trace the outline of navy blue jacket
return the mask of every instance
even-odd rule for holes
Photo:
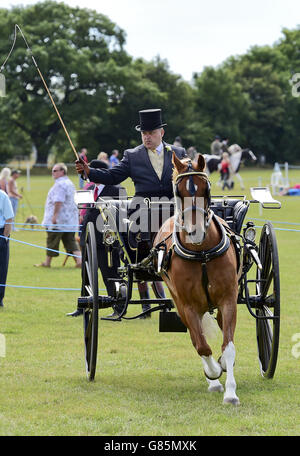
[[[120,163],[110,169],[91,169],[89,176],[90,182],[101,183],[107,185],[115,185],[120,183],[129,177],[133,180],[135,188],[135,196],[150,197],[167,197],[171,199],[173,197],[172,176],[173,169],[172,158],[172,151],[174,151],[179,159],[186,157],[185,149],[164,143],[164,164],[161,180],[157,175],[150,161],[146,147],[142,144],[133,149],[125,150],[123,158]]]

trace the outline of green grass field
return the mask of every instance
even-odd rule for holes
[[[300,314],[298,305],[300,258],[299,254],[300,232],[286,231],[281,229],[300,229],[300,225],[287,225],[276,223],[280,259],[282,316],[279,358],[275,375],[271,381],[261,377],[257,357],[255,323],[245,306],[239,306],[235,343],[237,354],[235,372],[237,391],[241,403],[239,407],[223,406],[223,394],[209,394],[202,370],[202,363],[192,345],[188,333],[158,333],[158,312],[153,314],[151,319],[116,322],[100,321],[98,359],[95,382],[87,382],[85,370],[82,319],[66,317],[66,313],[75,310],[79,291],[67,291],[39,288],[80,288],[80,271],[75,269],[72,257],[63,268],[64,255],[54,260],[52,269],[38,269],[32,266],[45,258],[45,250],[11,241],[11,253],[4,309],[0,309],[0,333],[6,349],[0,356],[0,435],[5,436],[208,436],[284,436],[300,435],[299,411],[300,403],[300,350],[293,346],[292,336],[300,332]],[[24,187],[25,195],[18,213],[17,222],[22,222],[33,211],[41,222],[45,199],[52,182],[50,177],[32,176],[30,190],[26,190],[26,180],[23,175],[18,181],[19,188]],[[252,205],[248,213],[248,218],[266,219],[300,224],[300,197],[280,197],[282,210],[264,210],[260,214],[258,205]],[[257,170],[244,168],[241,172],[249,195],[250,186],[269,185],[271,170]],[[12,233],[12,238],[44,247],[46,236],[44,232],[20,231]],[[220,354],[221,337],[211,342],[216,359]],[[300,183],[300,172],[290,172],[290,184]],[[212,175],[212,194],[220,194],[215,184],[218,175]],[[129,313],[133,315],[141,309],[131,306]],[[238,186],[231,194],[242,194]],[[255,224],[262,226],[264,222],[257,220]],[[77,176],[71,176],[77,186]],[[100,313],[106,315],[109,309]],[[225,381],[224,373],[221,382]]]

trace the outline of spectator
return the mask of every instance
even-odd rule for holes
[[[197,159],[198,155],[197,151],[195,147],[192,146],[188,148],[186,152],[187,152],[187,156],[193,161],[195,161]]]
[[[117,158],[119,154],[119,151],[115,149],[112,152],[112,153],[109,160],[110,164],[110,168],[111,168],[119,163],[119,159]]]
[[[88,163],[88,156],[87,158],[88,152],[86,148],[82,148],[79,154],[79,157],[87,163]],[[85,183],[81,176],[79,176],[79,188],[83,188],[83,187]]]
[[[104,161],[109,167],[110,162],[109,161],[108,154],[106,152],[102,151],[98,154],[97,159],[97,160]]]
[[[220,136],[218,135],[216,135],[214,140],[211,144],[211,154],[214,155],[221,156],[222,152],[222,144],[220,140]]]
[[[173,145],[178,147],[182,147],[182,140],[180,136],[177,136],[174,141],[173,144]]]
[[[77,207],[74,201],[75,186],[67,176],[67,166],[63,163],[58,163],[53,166],[52,172],[52,176],[55,182],[49,191],[47,197],[42,225],[46,225],[47,235],[47,249],[45,261],[34,266],[39,267],[51,267],[52,258],[60,255],[58,253],[60,241],[62,241],[67,253],[75,255],[76,267],[81,267],[81,255],[79,246],[75,239],[75,232],[78,231],[78,224],[79,220]]]
[[[221,179],[223,182],[222,190],[226,189],[224,188],[226,187],[229,189],[231,189],[230,181],[231,165],[229,157],[229,154],[226,152],[224,152],[222,156],[222,160],[220,166]]]
[[[5,293],[5,288],[8,269],[9,259],[9,238],[12,227],[12,223],[14,215],[13,209],[9,198],[7,194],[2,190],[0,190],[0,255],[0,307],[4,307],[3,301]]]
[[[230,156],[230,152],[228,151],[229,143],[229,137],[228,139],[227,137],[223,139],[222,142],[221,147],[223,152],[228,152]]]
[[[0,189],[8,193],[8,185],[9,179],[11,175],[11,170],[8,168],[6,167],[2,169],[0,175]]]
[[[160,108],[139,111],[140,124],[135,127],[137,131],[141,132],[142,144],[132,149],[125,150],[123,157],[119,164],[110,169],[92,169],[86,165],[76,161],[76,171],[80,174],[84,172],[92,182],[114,185],[122,182],[129,177],[133,180],[135,188],[135,195],[142,198],[163,197],[173,198],[172,176],[173,168],[172,162],[173,150],[179,158],[183,158],[187,155],[183,147],[172,146],[163,142],[164,128],[166,124],[162,123]],[[144,283],[139,283],[138,286],[141,298],[144,299],[149,299],[149,290],[144,288]],[[157,287],[159,287],[159,291],[163,296],[163,290],[161,282],[157,282]],[[143,309],[145,312],[150,309],[149,304],[143,304]],[[144,315],[151,316],[151,312]]]
[[[11,176],[8,182],[7,188],[7,192],[11,202],[13,208],[14,214],[14,221],[15,223],[18,206],[19,201],[22,197],[22,196],[18,191],[18,189],[16,181],[22,172],[18,170],[14,170],[11,172]],[[15,225],[13,223],[12,230],[16,231]]]

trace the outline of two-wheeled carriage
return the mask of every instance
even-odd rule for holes
[[[126,316],[129,305],[146,303],[156,305],[146,312],[160,311],[159,326],[160,331],[186,331],[187,329],[174,309],[173,300],[161,296],[154,286],[155,298],[147,300],[133,298],[133,287],[136,282],[145,281],[154,283],[162,280],[162,273],[168,271],[168,263],[172,259],[166,253],[161,243],[154,247],[149,244],[150,234],[132,229],[132,221],[128,215],[131,202],[130,198],[121,200],[101,200],[94,203],[92,191],[77,191],[76,198],[78,207],[95,207],[99,209],[99,226],[95,227],[92,222],[87,225],[85,245],[82,264],[82,291],[78,301],[78,308],[83,309],[83,318],[86,370],[88,380],[94,380],[97,361],[99,309],[113,307],[117,304],[123,304],[123,311],[115,320],[139,318],[141,312],[132,317]],[[227,234],[233,239],[240,270],[238,285],[238,304],[245,304],[256,321],[256,333],[259,364],[263,377],[272,378],[275,372],[279,345],[280,311],[280,286],[278,253],[275,232],[271,223],[267,222],[262,228],[258,245],[255,241],[256,230],[253,222],[249,221],[244,225],[245,218],[250,204],[259,203],[265,208],[279,209],[281,204],[273,199],[268,188],[251,188],[252,201],[240,196],[229,197],[223,196],[210,197],[210,208],[212,212],[227,222],[230,229]],[[121,263],[119,279],[112,278],[115,284],[115,296],[99,295],[98,268],[95,232],[98,228],[102,230],[108,258],[112,258],[111,251],[115,248],[119,249]],[[166,209],[167,202],[155,202],[144,200],[141,217]],[[166,214],[175,202],[170,202]],[[251,269],[253,278],[248,278]]]

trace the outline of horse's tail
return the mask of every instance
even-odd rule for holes
[[[202,326],[204,334],[204,336],[208,339],[216,339],[217,335],[219,332],[219,328],[216,319],[208,312],[207,312],[203,315],[202,320]]]

